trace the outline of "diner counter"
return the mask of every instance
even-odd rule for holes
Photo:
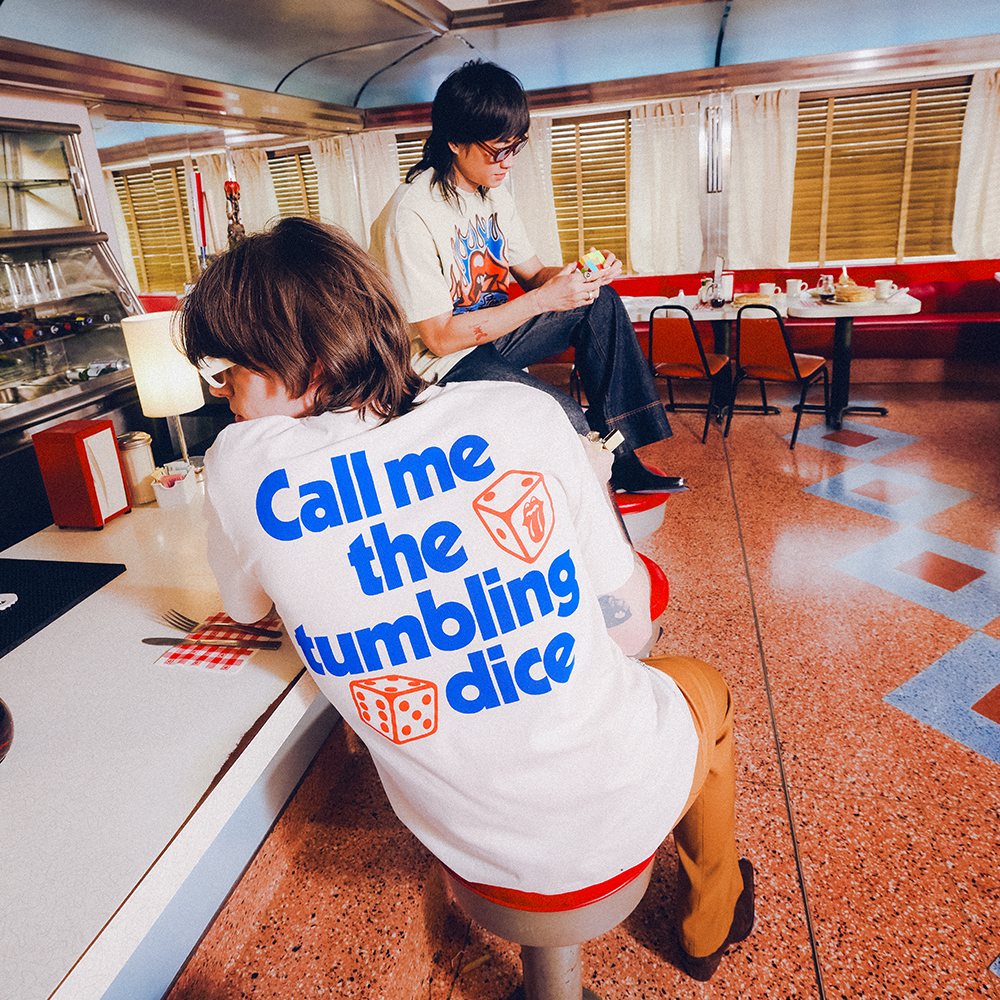
[[[142,636],[181,636],[155,620],[171,607],[198,619],[222,610],[214,579],[206,563],[201,486],[193,502],[180,507],[139,506],[97,530],[48,528],[0,553],[2,558],[126,564],[126,571],[0,658],[0,695],[12,710],[15,740],[0,768],[0,914],[0,997],[21,1000],[159,997],[215,913],[335,723],[337,715],[318,691],[287,636],[278,651],[258,650],[241,668],[226,672],[156,662],[167,649],[141,644]],[[177,931],[181,938],[161,947]]]

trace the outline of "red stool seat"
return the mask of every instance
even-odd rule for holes
[[[530,892],[472,882],[461,877],[447,867],[443,866],[450,877],[486,900],[519,910],[542,913],[571,910],[597,902],[611,895],[636,878],[653,861],[652,857],[601,883],[570,892],[551,895]]]
[[[650,618],[653,622],[663,613],[669,603],[669,584],[667,576],[661,567],[642,553],[638,553],[649,573],[651,586],[650,605]]]
[[[614,499],[631,540],[635,541],[653,534],[663,522],[665,505],[672,495],[668,493],[640,494],[613,493]],[[664,472],[653,466],[648,466],[655,475],[663,476]]]

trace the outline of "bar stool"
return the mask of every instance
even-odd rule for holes
[[[630,540],[634,542],[653,534],[662,524],[665,512],[665,505],[672,495],[668,493],[640,494],[614,493],[613,496]],[[662,471],[654,466],[648,466],[655,475],[665,475]]]
[[[634,542],[650,535],[659,529],[664,519],[666,502],[670,499],[671,494],[638,494],[616,493],[614,498],[629,537]]]
[[[504,939],[521,945],[523,1000],[600,1000],[597,994],[583,988],[581,963],[582,943],[617,926],[635,909],[648,887],[654,859],[650,858],[611,880],[573,892],[551,896],[473,883],[463,879],[443,865],[446,881],[455,899],[466,914],[488,931]]]

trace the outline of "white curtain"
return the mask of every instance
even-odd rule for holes
[[[788,267],[797,140],[799,91],[780,90],[758,95],[735,93],[732,108],[732,131],[728,210],[728,250],[726,266],[733,269]]]
[[[264,149],[234,150],[227,154],[220,153],[198,156],[197,160],[205,202],[207,251],[210,255],[222,252],[228,247],[228,232],[227,203],[224,186],[229,177],[227,158],[231,159],[235,178],[240,187],[239,220],[247,234],[261,232],[279,218],[279,208]]]
[[[341,226],[364,248],[368,248],[370,227],[399,184],[399,164],[394,133],[372,132],[313,141],[308,144],[317,168],[320,216],[324,220]]]
[[[224,188],[224,184],[228,178],[226,158],[224,154],[209,154],[196,157],[201,178],[205,219],[205,241],[207,253],[211,256],[225,251],[228,245],[227,234],[226,198]]]
[[[551,172],[551,140],[552,118],[533,118],[531,124],[528,144],[513,160],[513,165],[509,173],[509,182],[519,216],[527,225],[530,240],[543,264],[551,266],[563,264],[559,237]]]
[[[629,264],[632,272],[659,274],[696,271],[701,265],[703,238],[700,210],[699,157],[700,123],[699,101],[697,96],[636,107],[631,110],[632,141],[629,192]]]
[[[960,259],[992,259],[1000,257],[1000,69],[977,71],[973,77],[963,126],[960,160],[956,188],[952,234],[954,249]]]

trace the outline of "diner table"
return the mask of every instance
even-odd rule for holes
[[[24,1000],[158,1000],[208,926],[338,718],[302,664],[287,634],[278,650],[257,650],[235,668],[165,662],[166,648],[142,644],[142,637],[183,635],[155,620],[171,607],[199,620],[222,610],[216,584],[207,563],[202,515],[203,483],[199,489],[190,503],[166,509],[152,503],[118,516],[98,530],[49,527],[0,552],[8,573],[50,572],[54,562],[120,564],[125,570],[10,649],[0,659],[0,694],[14,716],[14,738],[0,772],[0,997]]]
[[[789,302],[786,315],[796,318],[818,319],[831,318],[835,320],[830,393],[830,408],[827,414],[827,424],[837,429],[841,429],[845,415],[859,413],[884,416],[889,412],[884,407],[851,405],[850,397],[853,322],[857,317],[915,314],[920,311],[921,301],[901,290],[887,299],[853,303],[825,302],[810,295],[804,295],[797,301]],[[823,406],[808,404],[802,409],[806,412],[824,412]]]
[[[715,353],[730,355],[732,327],[740,308],[731,300],[718,307],[698,303],[695,295],[683,295],[672,298],[648,296],[634,297],[621,296],[621,300],[634,325],[638,324],[637,333],[642,341],[641,331],[646,329],[652,309],[657,306],[680,305],[688,309],[696,323],[707,322],[712,324]],[[775,293],[769,302],[783,317],[787,315],[786,296],[782,293]]]

